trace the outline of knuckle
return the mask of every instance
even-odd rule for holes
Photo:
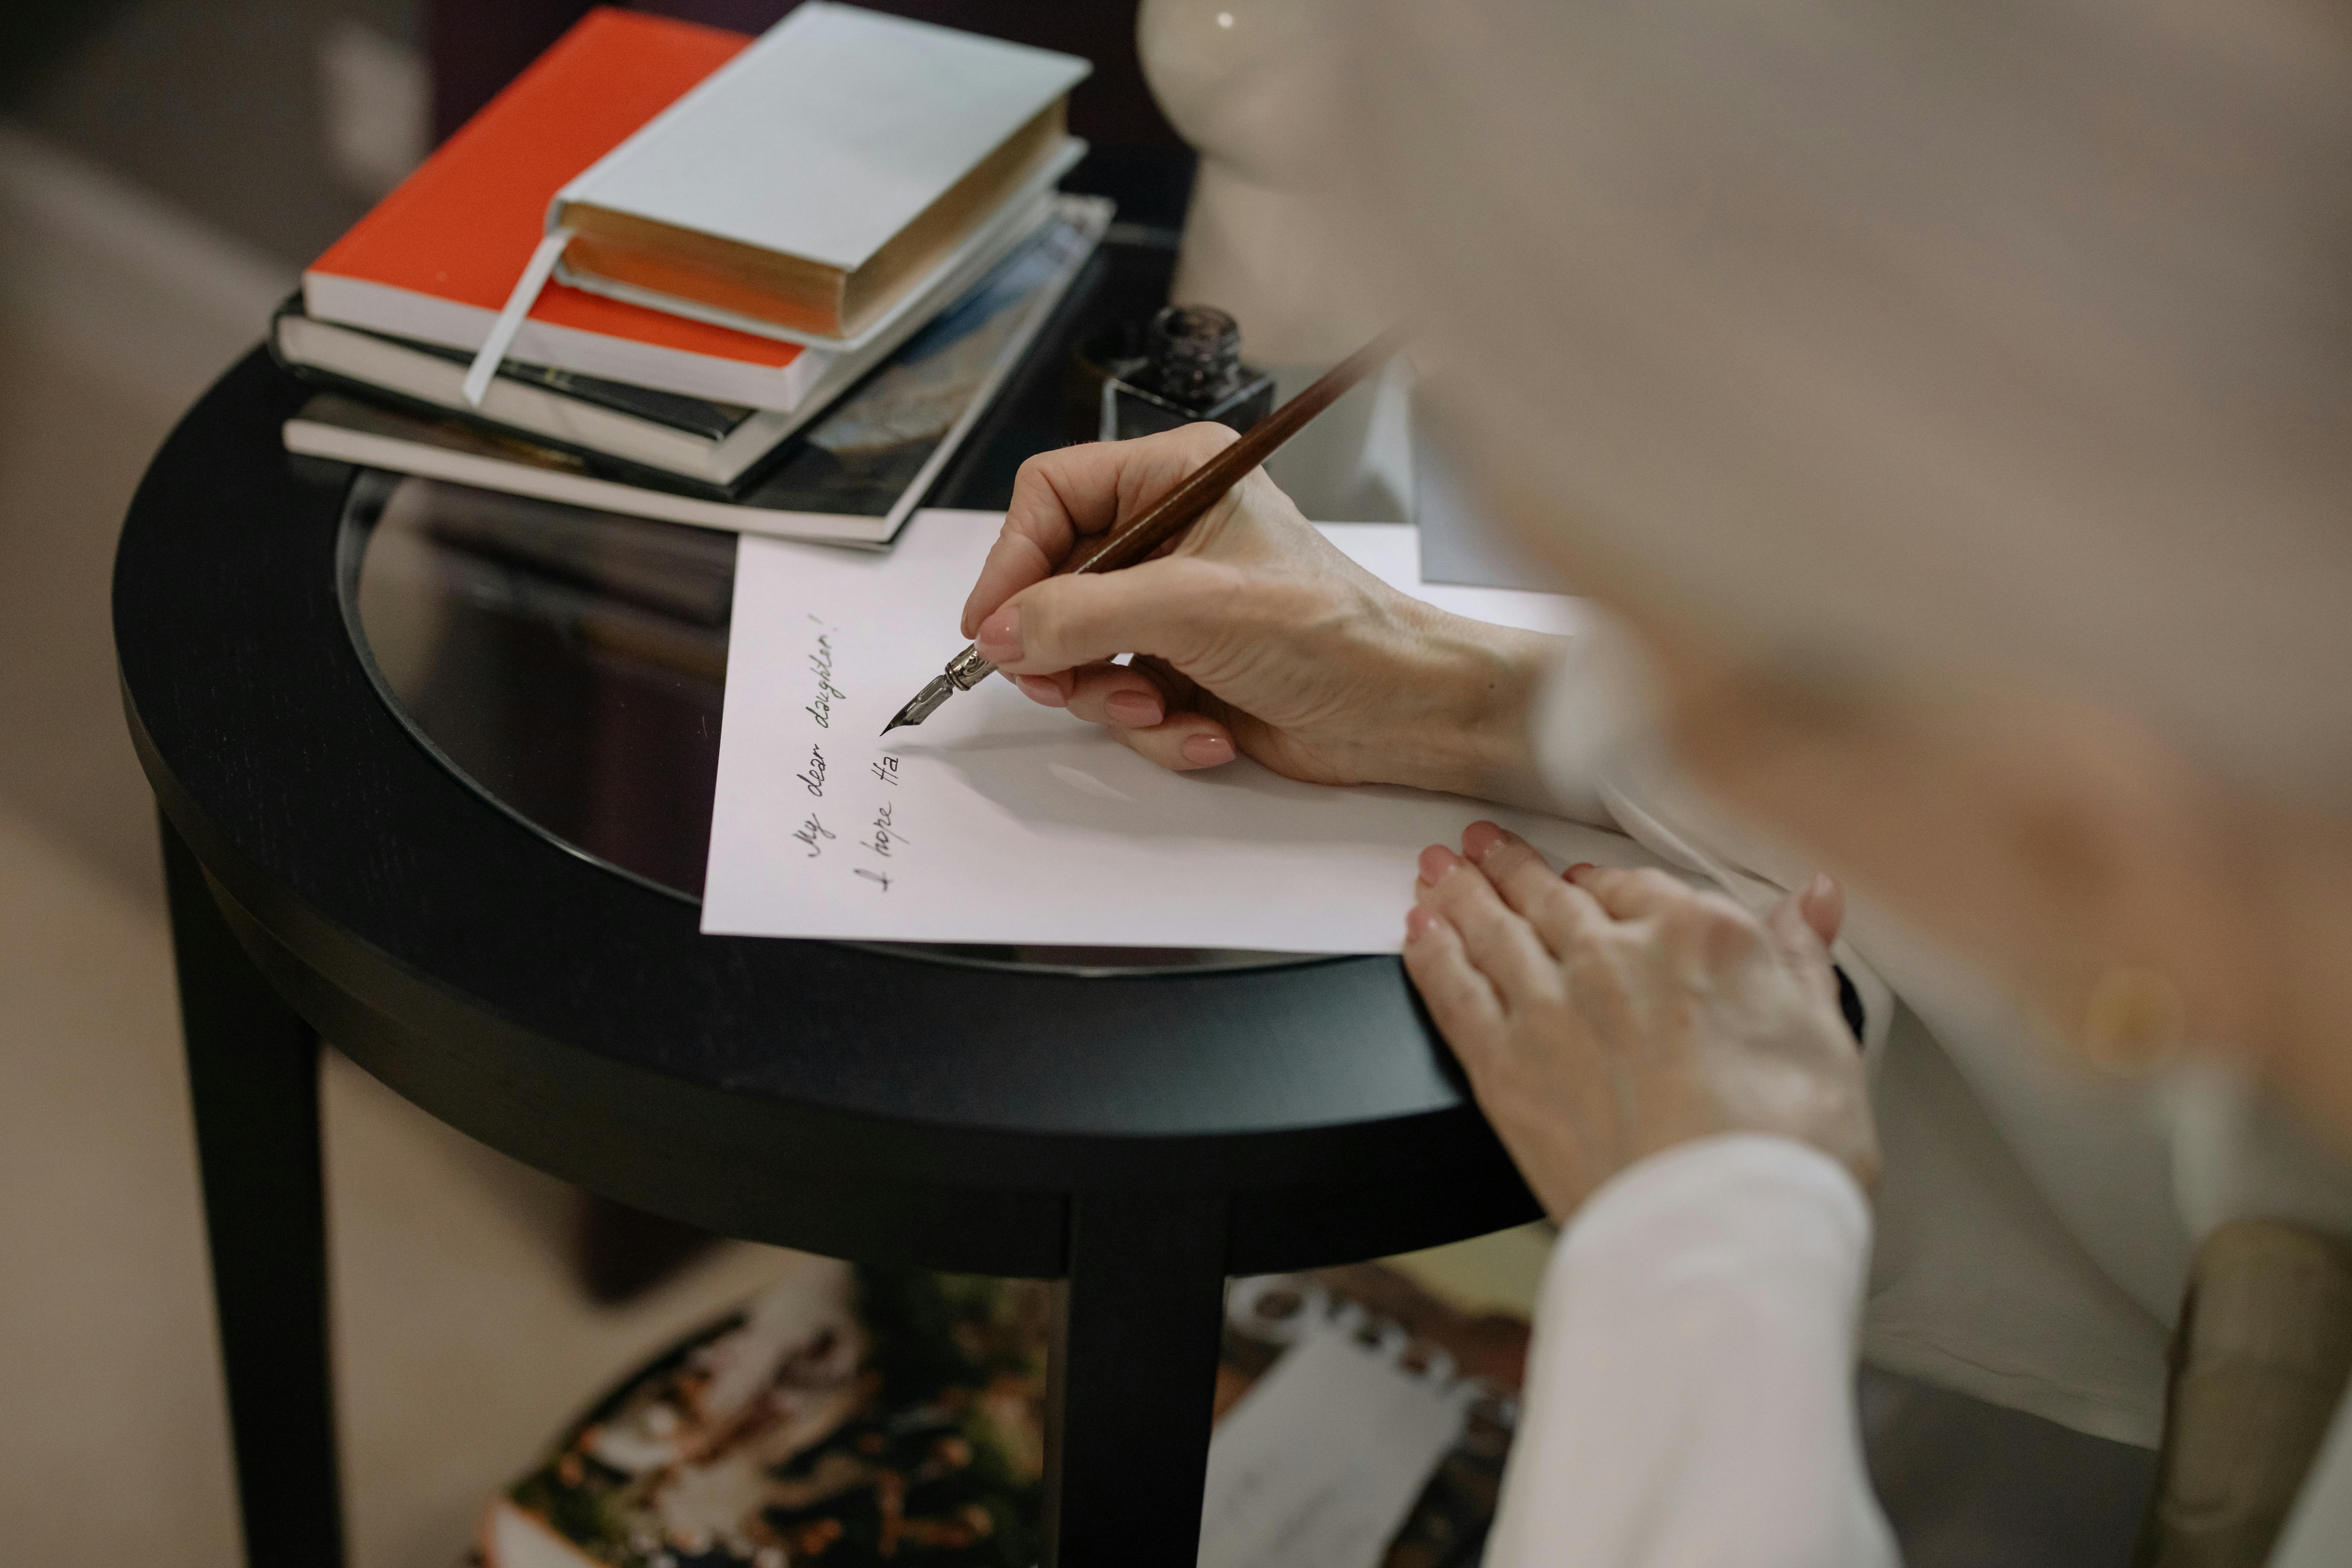
[[[1043,482],[1048,471],[1059,457],[1060,449],[1034,454],[1023,461],[1016,469],[1015,485],[1016,489],[1034,487]]]
[[[1017,609],[1024,665],[1047,661],[1056,669],[1070,661],[1056,658],[1066,639],[1069,618],[1058,580],[1048,580],[1027,588],[1007,602]]]
[[[1022,516],[1035,506],[1040,499],[1052,493],[1052,488],[1044,464],[1048,454],[1037,454],[1027,458],[1017,468],[1006,520],[999,537],[1010,536],[1019,529]]]
[[[1478,973],[1458,942],[1450,942],[1421,955],[1421,980],[1432,996],[1457,1008],[1468,1002],[1475,994],[1480,981]]]
[[[1561,959],[1561,966],[1570,990],[1578,996],[1601,995],[1623,990],[1626,982],[1622,938],[1605,931],[1593,933],[1579,942]]]
[[[1718,894],[1691,892],[1672,908],[1663,922],[1673,935],[1693,945],[1712,958],[1729,959],[1751,953],[1762,945],[1763,935],[1759,924],[1748,911]]]
[[[1530,915],[1564,928],[1575,925],[1576,900],[1569,887],[1551,875],[1540,858],[1529,853],[1510,872],[1512,889],[1519,902]]]
[[[1122,745],[1144,759],[1165,771],[1179,771],[1174,755],[1165,744],[1165,738],[1145,731],[1107,724],[1105,730]]]
[[[1462,1015],[1478,999],[1480,977],[1456,940],[1448,935],[1438,940],[1409,946],[1404,954],[1406,965],[1424,997],[1441,1015]]]
[[[1196,421],[1168,433],[1164,438],[1178,447],[1183,456],[1203,458],[1213,456],[1239,439],[1239,433],[1230,426],[1213,421]]]
[[[1100,460],[1097,452],[1079,446],[1034,454],[1023,461],[1016,472],[1004,531],[1009,534],[1026,534],[1041,527],[1056,527],[1066,523],[1068,511],[1064,494],[1069,486],[1086,487],[1086,471]]]
[[[1474,896],[1473,888],[1481,881],[1474,871],[1457,866],[1440,878],[1433,886],[1432,897],[1451,915],[1463,911],[1471,904]]]
[[[1606,963],[1605,954],[1609,943],[1614,939],[1612,928],[1603,923],[1571,919],[1558,923],[1548,932],[1563,974],[1571,978]]]
[[[1661,934],[1670,941],[1680,942],[1696,939],[1703,935],[1707,919],[1706,913],[1693,902],[1675,902],[1665,906],[1657,912],[1656,922]]]
[[[1625,868],[1600,866],[1584,874],[1584,886],[1597,897],[1604,900],[1614,900],[1638,889],[1643,885],[1639,879],[1643,873]]]
[[[1131,579],[1103,590],[1106,603],[1114,596],[1133,604],[1131,637],[1140,643],[1128,651],[1163,658],[1181,667],[1205,658],[1222,628],[1234,624],[1236,605],[1244,601],[1247,589],[1246,575],[1214,563],[1187,557],[1171,557],[1113,575]]]
[[[1135,600],[1133,584],[1114,582],[1111,576],[1067,575],[1049,579],[1027,590],[1022,603],[1021,628],[1024,646],[1031,659],[1050,657],[1062,663],[1103,660],[1117,653],[1132,651],[1139,637],[1138,616],[1144,612]]]
[[[1026,532],[1008,527],[992,547],[982,567],[982,578],[992,579],[989,585],[1001,597],[1041,579],[1047,564],[1043,548]]]
[[[1486,942],[1493,940],[1502,928],[1508,912],[1494,895],[1491,886],[1475,873],[1457,871],[1440,884],[1440,895],[1445,901],[1446,911],[1466,941]]]

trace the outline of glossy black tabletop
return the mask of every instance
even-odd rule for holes
[[[284,453],[278,432],[306,390],[257,352],[212,389],[165,444],[134,501],[116,565],[115,628],[132,736],[166,814],[201,862],[240,940],[274,985],[362,1064],[446,1121],[591,1189],[709,1229],[853,1255],[1001,1273],[1056,1273],[1071,1194],[1107,1190],[1213,1194],[1231,1207],[1231,1271],[1265,1271],[1391,1252],[1518,1223],[1536,1208],[1469,1100],[1393,957],[1259,963],[1193,954],[1150,956],[916,950],[701,935],[697,913],[723,682],[732,540],[381,476]],[[1169,255],[1112,253],[996,405],[932,504],[1001,507],[1021,459],[1064,438],[1059,355],[1091,320],[1165,296]]]
[[[530,827],[614,870],[690,900],[698,899],[709,843],[725,676],[735,547],[731,534],[373,470],[353,483],[344,510],[345,610],[353,638],[392,711],[460,778]],[[1057,443],[1055,385],[1066,370],[1067,348],[1050,338],[968,455],[927,498],[934,505],[997,510],[1008,501],[1013,470],[1030,452]],[[903,954],[942,962],[1024,965],[1071,973],[1225,969],[1300,962],[1295,955],[1197,950],[902,944]],[[1165,293],[1169,250],[1132,242],[1107,247],[1061,336],[1080,318],[1140,310]]]
[[[388,708],[459,778],[532,829],[616,872],[692,901],[698,898],[709,845],[723,700],[735,549],[733,535],[372,470],[353,482],[343,511],[341,553],[356,565],[343,582],[348,626]],[[938,962],[1021,965],[1067,973],[1226,969],[1301,962],[1296,955],[1200,950],[898,944],[897,952]]]

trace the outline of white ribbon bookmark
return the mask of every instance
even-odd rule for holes
[[[487,338],[472,362],[461,387],[467,405],[479,409],[498,369],[549,278],[572,232],[565,226],[548,233],[535,249]]]

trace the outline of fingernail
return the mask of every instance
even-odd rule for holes
[[[1422,880],[1433,885],[1459,863],[1458,857],[1442,846],[1432,845],[1423,850],[1418,858],[1418,869]]]
[[[1580,862],[1569,866],[1562,873],[1563,879],[1574,882],[1581,883],[1581,874],[1594,869],[1592,863]]]
[[[1832,878],[1826,872],[1817,872],[1807,889],[1807,896],[1810,900],[1818,900],[1833,895],[1836,890],[1836,885]]]
[[[1405,921],[1406,938],[1408,942],[1417,941],[1430,933],[1439,923],[1438,917],[1427,909],[1416,906],[1407,911]]]
[[[1182,744],[1182,754],[1190,763],[1203,767],[1219,765],[1233,760],[1234,754],[1232,743],[1223,736],[1203,733],[1189,737]]]
[[[1114,693],[1105,700],[1106,712],[1115,721],[1127,726],[1142,727],[1159,724],[1164,716],[1161,703],[1154,697],[1142,692],[1129,690]]]
[[[1463,835],[1464,855],[1475,864],[1482,864],[1493,847],[1507,837],[1507,831],[1492,822],[1484,820],[1473,823]]]
[[[1017,661],[1023,657],[1024,650],[1019,629],[1019,610],[1017,605],[1005,605],[982,623],[974,640],[982,653],[992,662],[1001,664]]]
[[[1045,705],[1056,708],[1066,707],[1066,698],[1056,682],[1045,677],[1024,675],[1013,677],[1015,682],[1025,695]]]

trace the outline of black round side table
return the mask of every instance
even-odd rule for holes
[[[1394,960],[914,949],[702,936],[694,906],[715,747],[732,541],[289,458],[278,433],[307,391],[257,351],[194,407],[156,458],[133,500],[115,566],[114,622],[129,726],[158,799],[247,1556],[256,1568],[323,1568],[341,1554],[330,1370],[316,1052],[323,1037],[409,1100],[472,1136],[595,1193],[711,1231],[848,1258],[1057,1280],[1046,1477],[1049,1557],[1065,1565],[1193,1565],[1225,1279],[1405,1251],[1527,1221],[1538,1209],[1465,1093]],[[1116,254],[1004,396],[936,504],[999,507],[1020,457],[1060,439],[1057,345],[1166,275],[1166,260]]]

